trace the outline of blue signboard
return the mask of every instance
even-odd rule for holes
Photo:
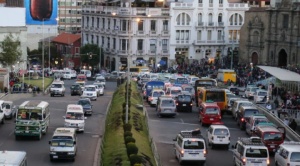
[[[29,25],[43,25],[41,24],[48,25],[57,25],[58,9],[58,0],[25,0],[24,3],[24,5],[26,9],[26,24]]]

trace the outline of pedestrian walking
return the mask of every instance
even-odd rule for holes
[[[289,126],[289,121],[288,117],[285,117],[283,121],[284,124],[288,126]]]
[[[292,119],[292,120],[289,125],[290,128],[294,131],[296,131],[297,125],[297,121],[296,123],[295,119]]]

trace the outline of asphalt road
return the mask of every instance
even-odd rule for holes
[[[41,100],[48,101],[50,105],[51,117],[50,122],[50,126],[46,135],[44,135],[40,141],[36,140],[33,140],[29,138],[16,141],[14,135],[14,126],[15,128],[14,120],[6,120],[4,125],[0,125],[0,150],[8,150],[27,151],[28,165],[33,166],[40,166],[61,165],[66,166],[70,165],[75,166],[92,166],[94,162],[94,158],[96,151],[98,141],[102,136],[103,126],[102,125],[105,119],[106,109],[108,104],[111,99],[116,86],[116,82],[106,82],[106,87],[104,96],[99,96],[97,101],[92,101],[93,107],[93,115],[87,117],[85,127],[85,132],[77,134],[78,141],[77,142],[77,154],[75,162],[67,161],[60,161],[50,162],[49,155],[49,146],[48,142],[51,138],[54,131],[57,127],[63,127],[64,123],[63,117],[66,110],[67,104],[75,104],[80,97],[78,96],[70,96],[70,85],[76,81],[74,80],[65,80],[66,92],[65,97],[50,97],[50,95],[38,95],[34,97],[30,95],[25,98],[21,98],[17,97],[14,99],[11,95],[9,99],[14,100],[14,105],[19,105],[26,100]],[[92,84],[93,82],[89,80],[88,84]]]
[[[175,118],[158,118],[155,113],[155,107],[150,107],[145,101],[144,103],[146,106],[149,118],[148,121],[150,132],[150,134],[154,141],[157,148],[157,151],[160,157],[160,163],[164,166],[180,166],[179,162],[175,159],[173,147],[173,141],[172,141],[181,130],[192,130],[198,128],[200,128],[203,136],[207,139],[207,132],[208,126],[202,127],[198,120],[198,111],[196,107],[193,108],[193,112],[189,113],[179,112]],[[225,148],[215,149],[211,149],[211,147],[208,147],[208,151],[206,163],[206,166],[233,166],[234,164],[232,159],[232,155],[231,146],[227,151]],[[234,145],[238,139],[238,137],[248,137],[245,132],[239,129],[236,122],[231,115],[227,115],[225,114],[222,119],[225,125],[229,128],[231,136],[231,145]],[[271,157],[271,166],[275,166],[273,156]],[[188,164],[189,166],[194,165],[192,164]]]

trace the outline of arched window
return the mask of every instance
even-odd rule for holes
[[[176,19],[177,26],[178,25],[190,25],[191,19],[189,15],[185,13],[182,13],[178,15]]]
[[[223,22],[222,19],[222,13],[219,13],[218,18],[218,23]]]
[[[212,23],[213,21],[213,17],[212,13],[209,13],[208,17],[209,19],[209,23]]]
[[[243,23],[243,19],[242,15],[241,15],[237,13],[233,14],[232,14],[229,19],[230,25],[242,25]]]
[[[198,16],[198,23],[202,23],[202,13],[199,13]]]

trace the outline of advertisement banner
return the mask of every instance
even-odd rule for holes
[[[44,25],[57,25],[57,21],[56,19],[58,16],[58,0],[24,0],[24,5],[26,9],[26,24],[29,25],[42,25],[44,21]]]

